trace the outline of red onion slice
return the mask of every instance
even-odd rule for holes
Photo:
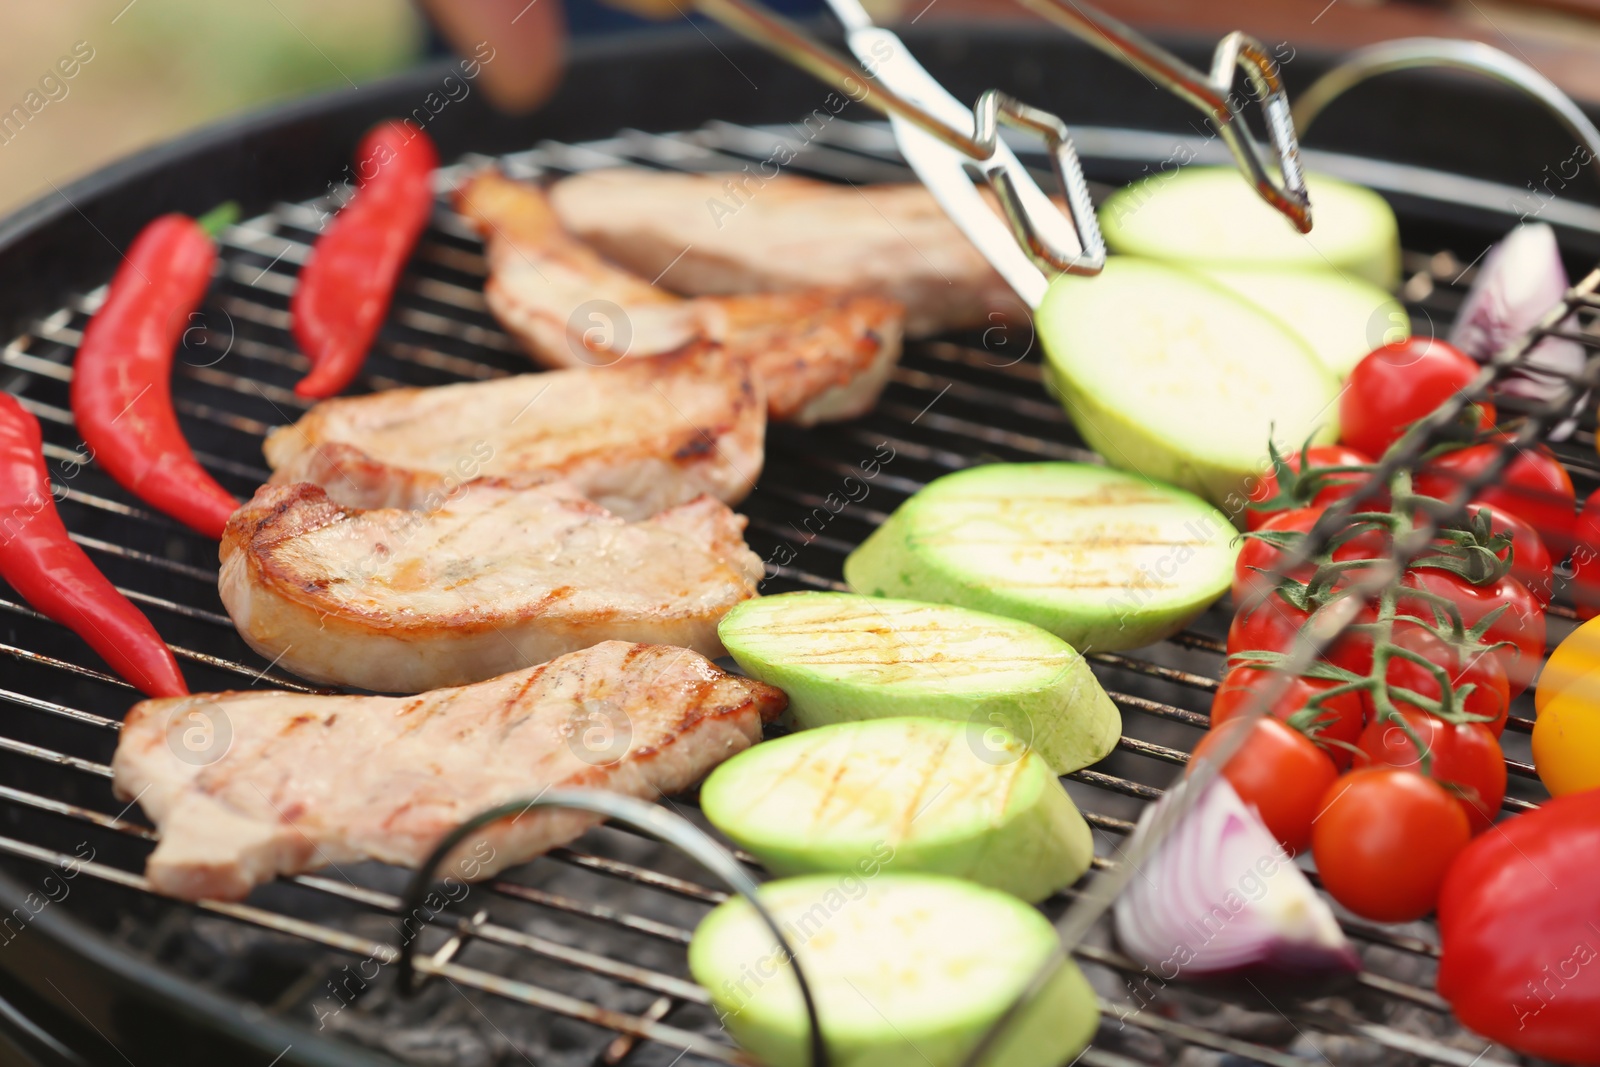
[[[1118,899],[1114,909],[1115,932],[1124,950],[1163,980],[1257,974],[1304,979],[1355,973],[1361,964],[1329,907],[1249,807],[1245,806],[1227,780],[1216,779]],[[1146,833],[1157,808],[1151,806],[1141,818],[1134,838]]]
[[[1536,222],[1515,227],[1486,257],[1454,323],[1448,341],[1481,362],[1487,361],[1534,326],[1560,302],[1569,284],[1553,228]],[[1586,353],[1579,343],[1549,337],[1535,346],[1520,366],[1507,372],[1495,388],[1495,393],[1548,404],[1559,399],[1568,379],[1582,373]],[[1566,438],[1575,426],[1575,418],[1568,418],[1550,436],[1554,441]],[[1584,405],[1587,397],[1578,397],[1573,404],[1574,413]]]

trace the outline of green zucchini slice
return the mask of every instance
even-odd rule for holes
[[[1200,267],[1199,271],[1279,319],[1309,343],[1323,365],[1342,382],[1363,357],[1377,347],[1406,340],[1410,335],[1410,319],[1403,305],[1389,293],[1364,280],[1324,270]]]
[[[912,715],[954,720],[965,725],[975,746],[991,745],[995,760],[1010,761],[1010,748],[990,732],[998,726],[1034,749],[1058,775],[1098,762],[1111,751],[1121,733],[1120,715],[1080,654],[1065,641],[1028,622],[946,605],[835,593],[790,593],[746,601],[723,618],[718,635],[745,673],[783,689],[790,696],[790,713],[800,727]]]
[[[1060,950],[1055,930],[1034,908],[1005,893],[942,876],[883,873],[871,878],[829,873],[772,882],[762,887],[759,896],[789,938],[814,996],[831,1063],[836,1067],[956,1067],[1016,998],[1039,967]],[[714,909],[696,930],[689,948],[689,966],[733,1038],[770,1067],[807,1067],[810,1030],[797,983],[776,940],[744,898],[735,898]],[[984,1067],[1061,1067],[1080,1053],[1095,1033],[1100,1013],[1093,989],[1075,965],[1067,960],[983,1060]]]
[[[1338,438],[1338,381],[1299,335],[1237,295],[1191,271],[1153,261],[1113,257],[1099,277],[1060,276],[1052,284],[1035,319],[1046,352],[1048,380],[1085,440],[1114,466],[1192,490],[1236,516],[1241,515],[1250,487],[1270,466],[1267,443],[1271,437],[1286,454],[1301,448],[1307,439],[1329,444]]]
[[[701,806],[710,823],[780,876],[836,870],[870,876],[881,870],[952,875],[997,888],[1034,903],[1075,882],[1089,867],[1094,848],[1088,825],[1044,759],[1008,733],[935,718],[896,718],[838,724],[797,733],[755,746],[718,767],[701,787]]]
[[[1313,221],[1311,233],[1301,235],[1285,217],[1263,201],[1232,167],[1189,167],[1175,173],[1163,173],[1125,187],[1106,199],[1098,214],[1108,248],[1114,252],[1199,265],[1276,269],[1321,269],[1367,281],[1389,292],[1398,286],[1400,266],[1400,246],[1396,216],[1386,200],[1369,189],[1323,175],[1308,175]]]
[[[845,579],[856,592],[953,604],[1027,621],[1052,632],[1081,652],[1132,649],[1173,635],[1228,590],[1236,554],[1235,531],[1226,516],[1190,493],[1118,471],[1080,463],[986,465],[936,479],[905,503],[845,561]]]

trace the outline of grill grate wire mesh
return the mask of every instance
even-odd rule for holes
[[[904,499],[934,477],[986,460],[1096,460],[1044,392],[1033,338],[1014,328],[911,344],[877,410],[857,422],[811,430],[772,426],[765,471],[745,505],[751,547],[771,564],[764,592],[838,587],[843,557]],[[707,996],[682,969],[650,966],[619,946],[635,938],[680,950],[692,927],[539,883],[514,871],[487,884],[468,909],[437,917],[417,970],[482,994],[594,1025],[614,1036],[595,1062],[640,1062],[651,1045],[688,1053],[683,1062],[750,1062],[704,1021]],[[130,896],[146,895],[141,862],[155,836],[135,809],[111,798],[108,765],[122,711],[137,698],[125,683],[100,671],[84,646],[0,589],[0,648],[14,664],[0,675],[0,702],[11,706],[0,738],[1,855],[37,870],[73,862],[68,840],[88,833],[100,858],[80,865],[83,873]],[[41,419],[64,518],[76,539],[171,641],[196,690],[257,686],[318,691],[278,672],[241,642],[217,600],[215,547],[138,505],[93,467],[73,430],[65,396],[75,345],[103,290],[77,295],[4,347],[0,381]],[[180,355],[174,396],[201,461],[226,487],[246,496],[269,475],[259,458],[262,435],[308,409],[289,388],[307,366],[287,336],[287,299],[324,214],[317,203],[283,204],[224,233],[220,276]],[[1144,803],[1159,797],[1207,725],[1230,609],[1224,601],[1182,635],[1137,653],[1091,655],[1097,673],[1124,714],[1124,736],[1108,760],[1065,779],[1096,835],[1097,868],[1111,868]],[[532,369],[488,314],[481,295],[482,247],[464,221],[441,207],[416,256],[361,385],[371,389],[489,379]],[[1348,1004],[1272,1004],[1301,1038],[1339,1035],[1371,1061],[1503,1066],[1515,1059],[1455,1030],[1430,981],[1438,940],[1431,927],[1384,928],[1345,922],[1368,963]],[[492,161],[526,179],[625,163],[688,170],[738,170],[789,140],[796,172],[853,182],[909,179],[885,126],[836,120],[819,135],[797,142],[791,130],[715,123],[679,136],[630,131],[583,145],[550,143],[494,161],[470,156],[444,172],[445,180]],[[1291,1067],[1307,1060],[1211,1020],[1228,998],[1186,991],[1187,1014],[1133,994],[1147,974],[1105,942],[1090,941],[1076,952],[1103,991],[1123,986],[1128,997],[1102,996],[1102,1035],[1079,1062],[1106,1067],[1142,1062],[1107,1034],[1132,1027],[1173,1050],[1190,1048]],[[396,957],[395,943],[359,933],[349,915],[398,913],[398,895],[337,874],[297,876],[286,891],[257,895],[250,904],[202,903],[197,911],[385,965]],[[705,909],[726,895],[698,881],[604,854],[607,827],[540,861]],[[573,993],[566,982],[532,983],[465,962],[479,943],[537,957],[566,972],[646,994],[639,1010],[619,1010]],[[1470,272],[1449,253],[1405,253],[1407,299],[1433,321],[1449,321]],[[1508,812],[1528,810],[1544,795],[1528,761],[1528,708],[1517,706],[1507,731]],[[525,905],[558,922],[612,931],[602,950],[541,935],[496,914]],[[1591,423],[1560,450],[1582,494],[1597,485]],[[877,460],[867,495],[838,507],[834,489]],[[309,922],[297,906],[312,899],[345,907],[347,921]],[[1576,616],[1559,594],[1550,616],[1552,648]],[[1410,1006],[1432,1023],[1402,1029],[1388,1018],[1396,1005]],[[1070,889],[1044,905],[1056,916],[1078,895]],[[1600,348],[1587,322],[1578,335]],[[670,804],[692,814],[691,797]]]

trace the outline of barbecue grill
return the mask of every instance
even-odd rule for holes
[[[136,807],[112,799],[108,764],[122,713],[138,698],[65,629],[40,618],[0,585],[0,1016],[0,1060],[45,1063],[366,1064],[420,1062],[659,1065],[751,1062],[723,1036],[682,955],[695,921],[726,894],[673,851],[614,825],[468,891],[422,916],[400,914],[405,873],[369,864],[282,880],[239,904],[184,905],[150,895],[140,873],[154,835]],[[246,220],[223,233],[220,275],[178,354],[176,406],[203,465],[242,496],[266,479],[260,438],[307,408],[289,387],[306,370],[287,333],[287,300],[359,133],[381,116],[417,114],[451,163],[444,181],[494,160],[518,178],[626,164],[693,170],[739,170],[788,145],[795,173],[854,183],[910,179],[885,124],[822,109],[825,90],[742,43],[689,30],[581,48],[560,96],[531,119],[497,117],[475,94],[431,115],[422,104],[444,67],[246,119],[120,163],[30,207],[0,226],[1,383],[40,418],[63,516],[75,538],[172,643],[195,691],[258,686],[310,691],[245,646],[217,601],[215,546],[138,504],[88,461],[66,407],[74,348],[124,245],[152,215],[240,200]],[[770,564],[764,591],[840,588],[842,558],[904,499],[934,477],[987,460],[1096,460],[1041,388],[1038,349],[1025,323],[911,344],[878,409],[856,422],[811,429],[771,427],[766,468],[744,511],[751,547]],[[1444,329],[1471,278],[1474,259],[1526,212],[1556,225],[1576,268],[1600,259],[1600,209],[1582,202],[1581,177],[1557,201],[1531,195],[1546,166],[1571,158],[1574,148],[1520,99],[1478,83],[1411,75],[1356,90],[1321,120],[1307,163],[1387,194],[1401,214],[1407,301],[1418,332]],[[1346,921],[1366,964],[1353,990],[1319,1000],[1294,1000],[1276,991],[1166,987],[1096,932],[1076,952],[1102,996],[1103,1023],[1084,1065],[1260,1063],[1423,1063],[1506,1067],[1519,1059],[1460,1030],[1432,988],[1438,934],[1427,924],[1384,928]],[[959,98],[997,85],[1066,117],[1096,193],[1179,158],[1226,162],[1181,107],[1088,48],[1029,28],[942,28],[907,32],[907,44]],[[1206,723],[1230,614],[1223,603],[1178,637],[1135,653],[1090,657],[1126,722],[1115,754],[1066,780],[1095,833],[1099,868],[1114,865],[1136,818],[1180,770]],[[372,389],[490,379],[531,369],[483,305],[481,243],[442,203],[408,271],[360,387]],[[1544,796],[1528,760],[1531,706],[1522,698],[1504,740],[1511,776],[1506,811],[1528,810]],[[1583,494],[1600,484],[1591,419],[1558,450]],[[414,936],[422,995],[406,1001],[393,990],[399,946]],[[1328,58],[1294,53],[1283,66],[1292,86],[1309,84]],[[875,460],[867,496],[837,509],[836,488]],[[1574,613],[1558,592],[1550,644],[1569,631]],[[665,803],[698,820],[692,796]],[[1056,915],[1076,897],[1070,890],[1045,904]]]

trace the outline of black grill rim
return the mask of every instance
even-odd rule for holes
[[[91,288],[109,275],[121,247],[153,215],[172,209],[199,213],[228,198],[239,201],[248,217],[277,202],[315,195],[342,169],[355,138],[368,124],[437,83],[449,66],[440,63],[349,92],[331,93],[227,121],[112,164],[0,220],[0,323],[10,336],[67,292]],[[86,1062],[41,1034],[29,1035],[19,1016],[35,1019],[49,1031],[83,1037],[103,1052],[118,1038],[138,1052],[173,1042],[164,1058],[205,1062],[243,1053],[300,1064],[381,1064],[394,1062],[347,1043],[334,1043],[171,973],[98,934],[60,909],[45,908],[0,958],[0,1032],[44,1062]],[[678,66],[720,62],[698,30],[684,28],[579,44],[572,51],[566,87],[546,111],[520,120],[491,114],[476,93],[435,133],[445,160],[469,151],[500,153],[529,145],[542,137],[576,140],[609,135],[620,125],[665,130],[694,128],[710,117],[749,122],[782,121],[799,112],[791,102],[821,96],[812,82],[715,33],[716,45],[761,72],[764,89],[780,88],[756,102],[732,107],[724,90],[733,71],[642,102],[631,81],[660,76]],[[993,67],[996,55],[1041,53],[1040,36],[1028,23],[1002,26],[914,29],[904,35],[937,75],[975,50]],[[1488,227],[1484,209],[1418,199],[1440,225]],[[988,78],[1029,97],[1024,82],[1038,78],[1022,64],[1010,80],[989,69],[949,78],[959,96],[963,80]],[[23,907],[29,888],[0,872],[0,910]],[[1307,54],[1301,66],[1289,71],[1291,84],[1303,84],[1327,65],[1327,58]],[[1134,160],[1103,164],[1098,176],[1125,177],[1138,173]],[[1585,256],[1600,235],[1563,232]],[[1053,37],[1043,47],[1055,53],[1077,52],[1076,46]],[[1496,121],[1513,125],[1527,116],[1510,106]],[[61,995],[59,1000],[38,989],[47,978]],[[1474,112],[1476,136],[1483,138],[1484,114]],[[1165,112],[1158,105],[1129,120]],[[1444,84],[1441,94],[1460,92],[1459,85]],[[621,67],[633,71],[633,79],[616,76]]]

